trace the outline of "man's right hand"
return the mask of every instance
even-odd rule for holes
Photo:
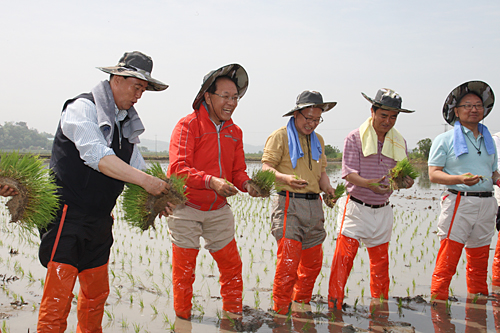
[[[300,178],[298,180],[297,177],[294,175],[287,175],[284,177],[286,181],[286,184],[295,189],[300,189],[305,188],[308,184],[309,183],[305,180]]]
[[[389,186],[381,183],[386,177],[387,176],[384,176],[378,179],[367,179],[367,186],[365,186],[374,192],[379,194],[383,194],[387,193],[391,190]]]
[[[153,195],[157,196],[163,193],[166,194],[170,191],[170,187],[166,182],[159,178],[149,175],[147,176],[149,176],[146,181],[143,185],[142,187],[149,193]]]
[[[478,183],[483,178],[477,175],[474,175],[469,172],[467,173],[463,174],[459,177],[462,177],[462,183],[468,186],[472,186]]]
[[[210,180],[210,187],[217,192],[220,196],[225,197],[229,197],[238,193],[238,190],[232,185],[227,182],[223,179],[213,176],[212,176]]]

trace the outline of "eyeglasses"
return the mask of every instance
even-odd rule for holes
[[[306,122],[319,124],[323,122],[325,120],[321,117],[318,119],[312,119],[314,118],[304,116],[302,112],[301,111],[300,109],[299,112],[302,116],[303,116],[306,121]]]
[[[463,108],[467,111],[470,111],[475,107],[477,111],[482,111],[484,110],[484,106],[482,105],[476,104],[478,105],[467,104],[463,104],[465,105],[460,105],[456,107],[465,107]]]
[[[234,103],[238,103],[240,98],[239,96],[234,96],[232,97],[228,95],[222,95],[215,93],[211,93],[220,97],[226,102],[233,101]]]

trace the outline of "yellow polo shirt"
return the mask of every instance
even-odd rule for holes
[[[287,185],[277,184],[283,190],[299,193],[321,193],[319,182],[322,172],[326,172],[327,159],[324,153],[324,141],[321,135],[316,133],[322,148],[322,152],[319,161],[314,161],[310,155],[310,150],[307,146],[307,136],[299,133],[299,139],[304,156],[298,159],[296,168],[293,170],[289,152],[288,139],[286,125],[273,132],[268,138],[265,145],[261,163],[267,163],[274,167],[279,172],[285,174],[296,175],[300,178],[305,180],[309,183],[305,188],[299,189],[294,189]]]

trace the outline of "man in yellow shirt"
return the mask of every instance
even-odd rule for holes
[[[335,106],[336,102],[323,103],[322,94],[314,91],[304,91],[297,97],[296,106],[283,117],[292,116],[288,124],[272,133],[267,140],[262,158],[263,170],[270,170],[276,173],[276,181],[282,184],[282,190],[273,202],[272,225],[272,232],[278,243],[277,264],[273,290],[274,311],[281,314],[288,313],[292,299],[297,302],[309,304],[316,279],[321,269],[323,253],[322,244],[326,236],[322,203],[318,193],[322,191],[333,195],[334,190],[326,173],[326,161],[323,138],[315,132],[316,127],[323,121],[322,114]]]

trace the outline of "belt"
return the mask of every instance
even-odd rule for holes
[[[491,197],[493,196],[493,192],[488,191],[478,192],[465,192],[457,191],[453,189],[448,189],[448,190],[450,193],[458,195],[460,193],[461,196],[466,196],[485,197]]]
[[[386,202],[382,204],[379,204],[373,205],[365,203],[362,201],[352,196],[350,196],[350,200],[351,200],[357,203],[367,207],[374,208],[381,208],[387,206],[389,203],[389,201]]]
[[[319,194],[317,193],[300,193],[288,192],[290,197],[302,199],[311,200],[316,200],[319,198]],[[280,195],[285,196],[286,196],[287,191],[281,191],[277,193]]]

